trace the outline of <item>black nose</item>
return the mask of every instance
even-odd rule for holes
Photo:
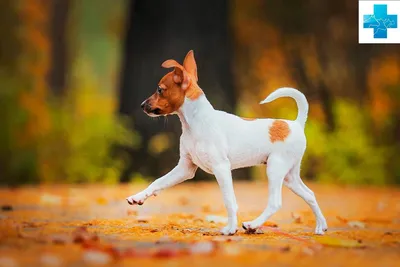
[[[145,100],[141,105],[141,108],[144,109],[146,102]]]

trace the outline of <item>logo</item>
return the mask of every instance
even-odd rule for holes
[[[359,43],[400,43],[400,30],[398,21],[400,16],[400,0],[392,1],[377,1],[359,0]]]

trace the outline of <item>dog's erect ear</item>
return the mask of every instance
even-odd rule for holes
[[[182,89],[186,90],[189,86],[190,81],[190,77],[189,76],[182,65],[175,61],[176,60],[169,59],[162,63],[162,67],[167,68],[175,68],[174,71],[174,78],[173,78],[175,83],[181,84]]]
[[[194,57],[194,53],[193,50],[190,50],[187,54],[184,60],[183,66],[186,71],[190,73],[190,74],[194,76],[196,82],[198,81],[197,70],[197,65]]]

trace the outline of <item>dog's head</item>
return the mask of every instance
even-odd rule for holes
[[[197,66],[195,60],[193,51],[191,49],[187,54],[182,65],[172,59],[166,60],[161,66],[165,68],[174,68],[174,70],[163,77],[158,84],[156,92],[144,101],[141,106],[145,113],[153,117],[164,115],[174,114],[182,105],[186,99],[195,100],[203,93],[197,83],[198,79],[197,72]]]

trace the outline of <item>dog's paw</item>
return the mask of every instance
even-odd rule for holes
[[[325,219],[319,219],[321,220],[317,220],[317,224],[315,230],[315,234],[318,235],[324,235],[324,232],[326,232],[328,228],[327,224]]]
[[[234,235],[238,230],[236,225],[230,226],[232,225],[228,225],[226,226],[220,230],[220,233],[223,235]]]
[[[260,229],[260,225],[257,224],[253,222],[243,222],[242,225],[243,229],[247,232],[245,233],[254,233],[256,232],[259,227]]]
[[[147,199],[146,195],[142,193],[138,193],[140,194],[133,195],[127,198],[126,199],[129,205],[143,205],[145,200]]]

